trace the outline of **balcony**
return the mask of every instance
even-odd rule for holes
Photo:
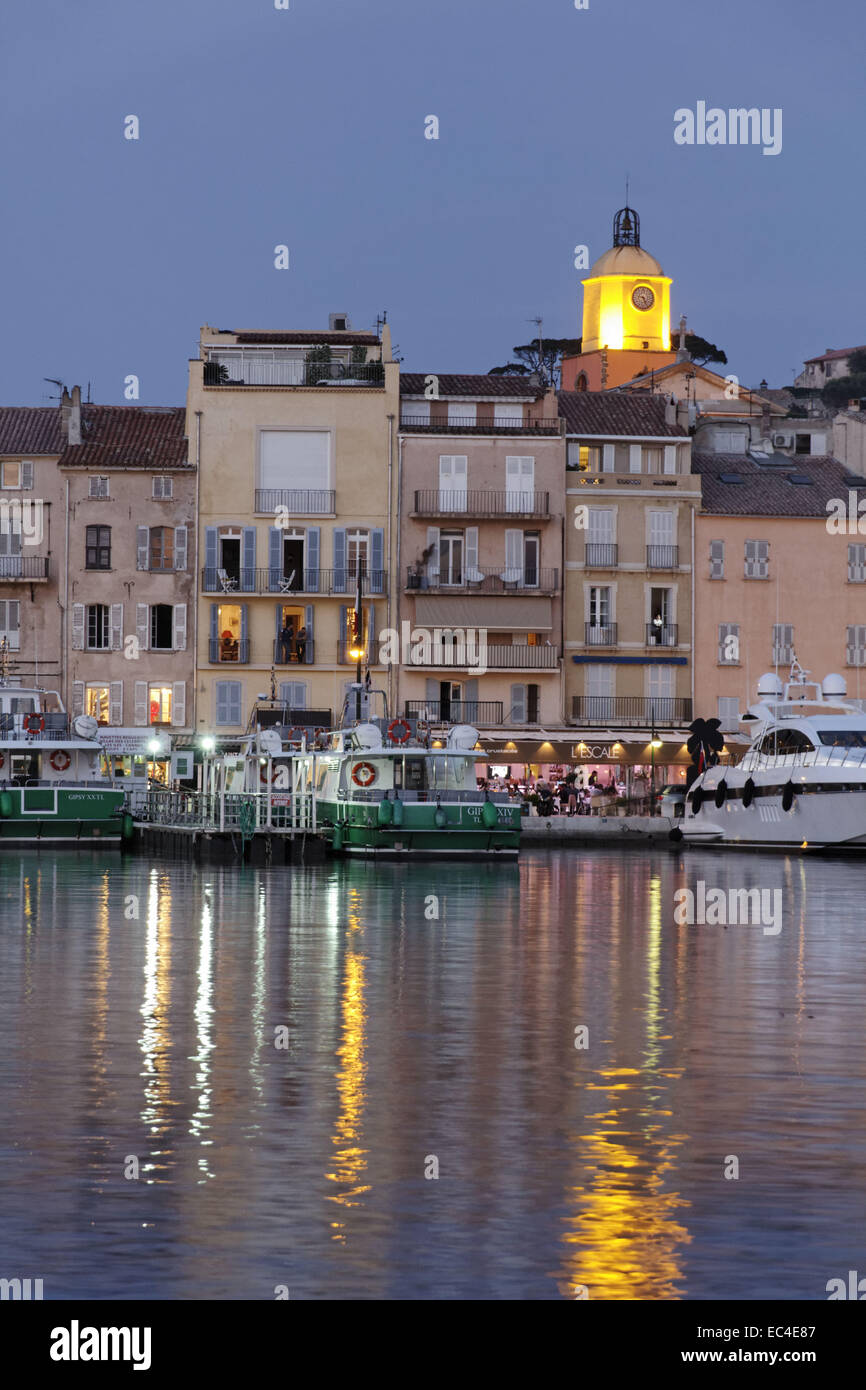
[[[663,624],[647,623],[646,628],[646,646],[675,647],[678,643],[678,625],[667,623]]]
[[[49,575],[49,560],[47,556],[32,556],[15,555],[0,557],[0,583],[31,582],[47,582]]]
[[[430,489],[415,491],[413,517],[448,517],[459,516],[479,518],[549,518],[549,492],[524,492],[500,490],[459,490]]]
[[[241,597],[248,594],[299,595],[334,595],[355,593],[356,573],[350,570],[298,569],[287,574],[280,568],[232,569],[206,568],[201,571],[202,593]],[[366,571],[362,572],[363,596],[384,594],[387,587],[387,570]]]
[[[407,570],[406,589],[412,591],[435,592],[476,595],[499,595],[513,593],[555,594],[559,591],[559,569],[508,569],[491,566],[494,572],[487,575],[475,570],[473,579],[465,572],[457,582],[449,582],[437,572],[417,574],[412,566]]]
[[[302,728],[312,732],[318,728],[330,729],[333,725],[331,709],[298,709],[279,702],[270,702],[263,704],[257,702],[253,708],[247,726],[247,733],[253,733],[257,728]]]
[[[254,349],[237,348],[212,354],[204,364],[203,383],[206,387],[236,388],[241,387],[313,387],[317,386],[354,387],[385,387],[384,364],[379,361],[360,363],[342,360],[333,361],[275,360]]]
[[[672,697],[649,698],[624,696],[574,696],[572,700],[572,721],[587,726],[606,727],[611,725],[636,727],[644,729],[685,726],[692,721],[692,702],[690,698]]]
[[[498,420],[488,417],[479,418],[475,416],[451,417],[446,420],[432,420],[426,416],[413,416],[409,405],[405,412],[401,414],[400,429],[408,432],[447,435],[474,434],[504,436],[526,435],[557,436],[561,433],[560,422],[555,418],[542,418],[527,420]]]
[[[557,670],[559,663],[559,652],[555,646],[519,644],[485,644],[476,633],[467,640],[432,645],[429,660],[411,661],[407,667],[470,670],[483,666],[490,670]]]
[[[603,624],[587,622],[585,626],[585,646],[616,646],[618,623],[609,623]]]
[[[449,701],[431,700],[405,701],[405,716],[424,719],[429,723],[465,723],[482,726],[503,725],[503,702],[496,701],[462,700],[457,699]]]
[[[219,639],[209,639],[208,646],[208,659],[211,664],[224,664],[229,665],[248,664],[250,656],[250,644],[248,638],[227,642]]]
[[[616,568],[618,564],[618,545],[614,543],[602,543],[586,542],[585,564],[587,568]]]
[[[0,737],[5,741],[19,741],[26,744],[34,739],[53,741],[68,738],[68,714],[59,712],[47,712],[43,714],[44,722],[44,730],[31,732],[24,723],[30,716],[25,714],[0,713]],[[3,776],[9,776],[7,769]]]
[[[275,514],[278,508],[284,508],[292,517],[326,516],[335,514],[335,490],[309,490],[255,489],[255,513],[259,515]]]
[[[275,639],[273,646],[273,665],[281,667],[297,666],[315,663],[315,639],[306,640],[299,643],[295,638],[291,643],[288,648],[280,643],[279,639]]]
[[[661,570],[673,570],[679,567],[678,546],[674,545],[647,545],[646,550],[646,564],[648,569]]]

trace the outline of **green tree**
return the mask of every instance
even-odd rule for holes
[[[536,338],[529,343],[516,346],[512,349],[516,360],[489,370],[489,375],[513,375],[528,376],[536,374],[542,387],[553,386],[558,389],[561,381],[561,362],[563,357],[578,354],[581,349],[581,338],[545,338]]]
[[[849,399],[855,399],[866,398],[866,372],[832,379],[822,389],[821,396],[823,403],[828,406],[838,408],[844,408]]]
[[[685,345],[695,365],[707,365],[711,363],[726,365],[728,360],[725,352],[712,343],[697,335],[686,333],[685,338]]]
[[[850,354],[848,361],[848,373],[853,376],[866,375],[866,348],[860,348]]]

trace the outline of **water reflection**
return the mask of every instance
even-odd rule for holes
[[[146,862],[106,855],[0,857],[0,1105],[5,1118],[0,1164],[0,1234],[7,1260],[25,1270],[37,1255],[55,1272],[54,1296],[269,1297],[280,1281],[297,1297],[571,1297],[583,1285],[591,1298],[821,1297],[826,1279],[863,1259],[851,1242],[866,1213],[859,1177],[865,1156],[866,1076],[861,1026],[866,940],[849,906],[859,892],[859,865],[798,859],[612,851],[585,855],[529,854],[518,866],[337,864],[284,870]],[[702,875],[708,885],[781,889],[783,931],[674,925],[673,894]],[[142,1183],[123,1182],[122,1161],[130,1152],[142,1155]],[[724,1157],[742,1156],[741,1181],[724,1181]],[[440,1163],[439,1180],[424,1178],[429,1154]],[[589,1047],[574,1047],[576,1027],[588,1028]]]

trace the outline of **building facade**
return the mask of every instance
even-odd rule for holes
[[[561,724],[562,556],[564,449],[554,392],[544,393],[524,377],[404,374],[401,380],[398,633],[400,638],[399,696],[402,709],[434,724],[451,720],[477,725],[483,732]]]
[[[396,446],[399,409],[398,365],[392,360],[388,325],[380,336],[332,325],[349,321],[334,315],[328,331],[222,332],[206,326],[201,330],[200,356],[190,362],[187,421],[194,456],[199,462],[196,730],[223,738],[243,731],[258,697],[273,695],[284,703],[294,725],[326,726],[339,717],[359,661],[372,686],[393,693],[394,672],[379,663],[377,633],[390,619]],[[361,575],[363,631],[352,632],[358,571]]]

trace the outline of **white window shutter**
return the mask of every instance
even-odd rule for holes
[[[149,531],[147,527],[139,526],[137,529],[137,570],[147,570],[149,567]]]
[[[510,687],[510,717],[514,722],[521,723],[526,721],[527,715],[527,686],[523,684],[515,684]]]
[[[183,726],[185,722],[185,708],[186,686],[185,682],[175,682],[172,686],[172,699],[171,722],[173,726]]]
[[[188,529],[185,525],[174,528],[174,564],[175,570],[180,571],[186,570],[187,566],[187,545]]]
[[[109,718],[110,725],[119,726],[123,724],[123,681],[110,682],[109,691],[110,695]]]
[[[141,651],[147,650],[149,646],[149,605],[140,603],[136,605],[136,633],[139,649]]]
[[[724,541],[720,540],[714,540],[710,542],[710,578],[714,580],[724,579]]]
[[[677,470],[677,445],[666,445],[664,448],[664,459],[663,468],[666,475],[676,474]]]
[[[181,651],[186,649],[187,617],[187,608],[185,604],[174,605],[173,612],[173,650]]]
[[[72,713],[73,717],[78,717],[84,713],[84,699],[85,683],[82,681],[74,681],[72,693]]]
[[[148,721],[148,685],[146,681],[135,681],[134,686],[134,722],[136,726],[145,726]]]
[[[639,474],[642,470],[642,446],[639,444],[629,444],[629,472],[633,474]]]
[[[71,645],[73,650],[83,650],[85,642],[85,605],[81,604],[73,604],[72,615],[72,641]]]
[[[465,567],[467,578],[471,581],[475,581],[479,578],[478,561],[478,527],[468,527],[465,532]]]
[[[110,650],[121,650],[123,643],[123,604],[112,604],[110,611]]]

